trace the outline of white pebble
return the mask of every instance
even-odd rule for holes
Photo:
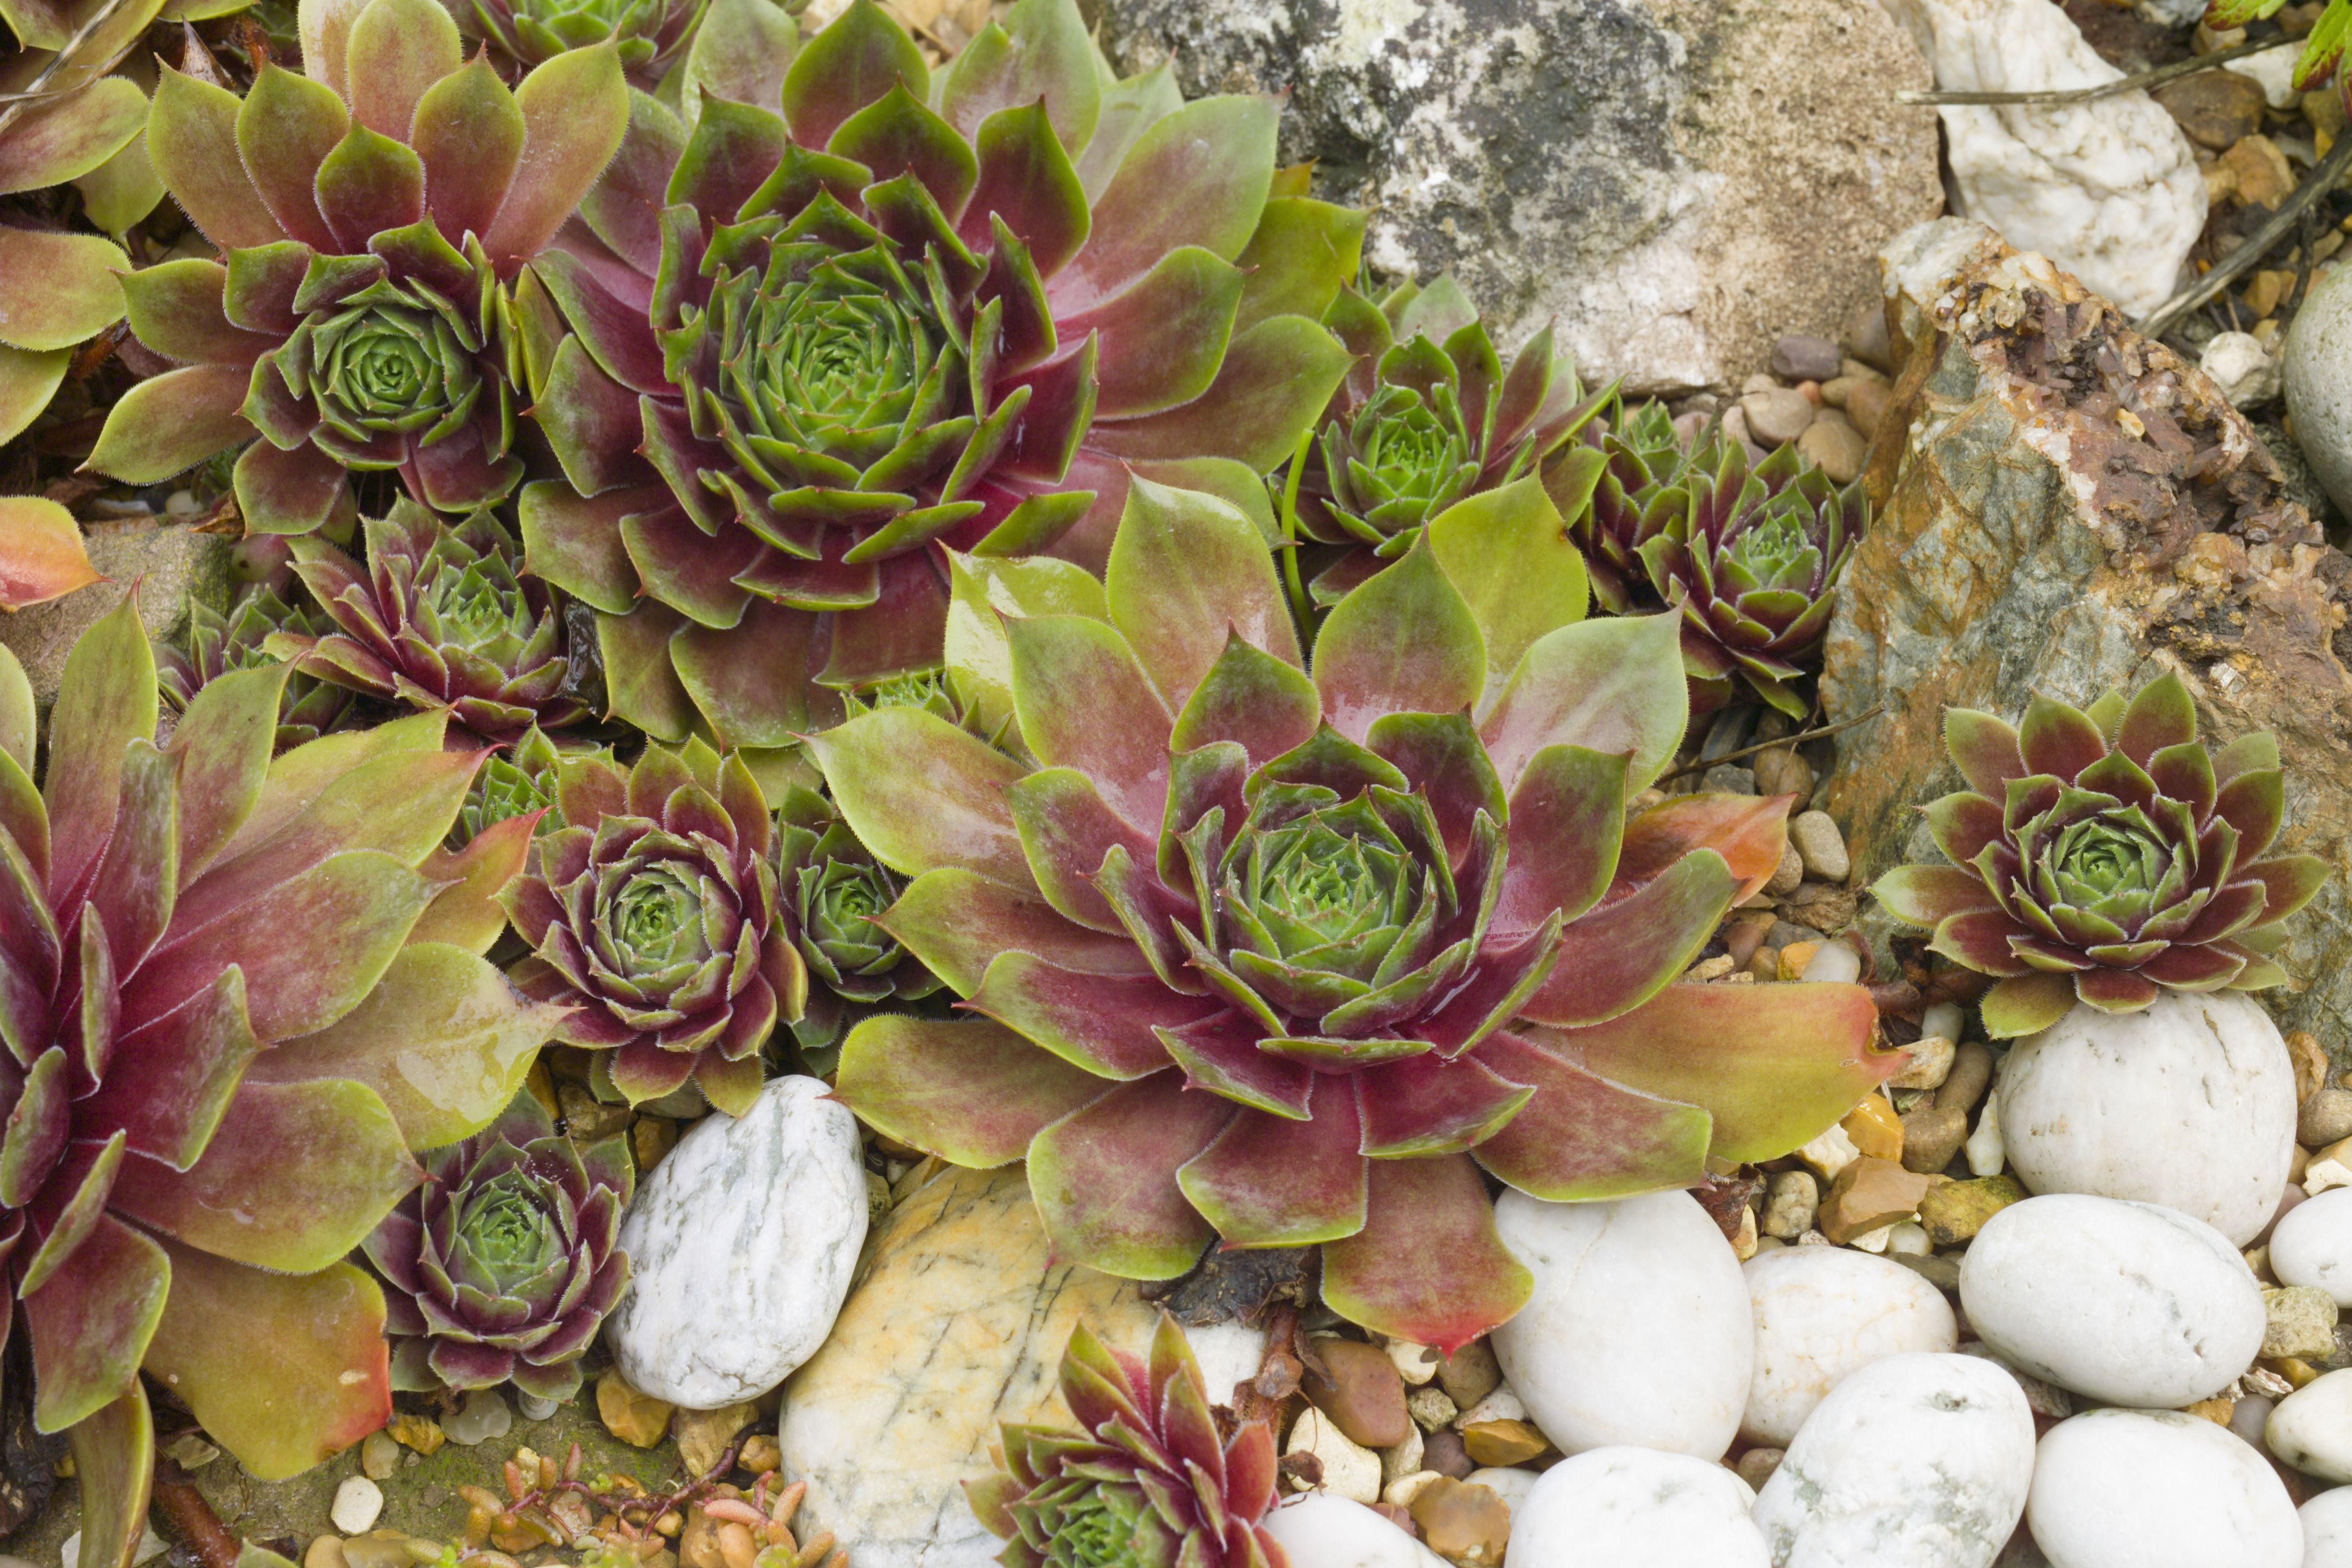
[[[1445,1562],[1372,1509],[1325,1492],[1312,1492],[1286,1502],[1264,1518],[1264,1528],[1284,1550],[1293,1568],[1449,1568]]]
[[[1847,1376],[1886,1356],[1907,1352],[1952,1352],[1958,1343],[1957,1321],[1942,1292],[1910,1268],[1845,1247],[1795,1247],[1759,1255],[1743,1267],[1756,1327],[1755,1371],[1741,1423],[1741,1435],[1752,1445],[1786,1447],[1823,1398]]]
[[[2213,1227],[2158,1205],[2079,1194],[2034,1197],[2008,1206],[1989,1219],[1962,1258],[1958,1294],[1976,1333],[2023,1370],[2104,1403],[2146,1408],[2174,1408],[2218,1394],[2251,1364],[2263,1339],[2267,1315],[2258,1286],[2242,1258]]]
[[[1461,1413],[1454,1424],[1457,1428],[1478,1423],[1495,1421],[1524,1421],[1528,1419],[1528,1412],[1524,1403],[1507,1383],[1499,1385],[1468,1409]]]
[[[1922,1035],[1940,1036],[1956,1042],[1961,1038],[1966,1016],[1964,1010],[1958,1004],[1947,1002],[1931,1005],[1923,1009],[1920,1023]]]
[[[2342,1307],[2352,1307],[2352,1189],[2336,1188],[2300,1203],[2278,1222],[2269,1242],[2271,1268],[2283,1284],[2315,1287],[2326,1291]]]
[[[2337,1484],[2352,1482],[2352,1370],[2338,1370],[2322,1375],[2292,1393],[2271,1412],[2264,1427],[2264,1440],[2271,1452],[2292,1468]]]
[[[1255,1378],[1264,1358],[1266,1340],[1265,1330],[1237,1321],[1201,1326],[1186,1325],[1182,1331],[1202,1373],[1203,1383],[1213,1403],[1231,1405],[1234,1384]]]
[[[512,1425],[512,1412],[497,1389],[478,1389],[467,1394],[461,1409],[440,1423],[448,1440],[462,1446],[473,1446],[505,1436]]]
[[[383,1510],[384,1498],[376,1482],[363,1476],[351,1476],[337,1487],[330,1511],[331,1520],[336,1530],[347,1536],[362,1534],[373,1529]]]
[[[2352,1487],[2325,1490],[2304,1504],[2298,1513],[2305,1547],[2302,1568],[2352,1568]]]
[[[2249,333],[2233,331],[2216,334],[2200,353],[2199,368],[2212,380],[2232,407],[2248,408],[2275,399],[2282,390],[2283,374],[2280,362],[2261,341]],[[2236,69],[2246,63],[2234,61],[2229,68]]]
[[[1623,1446],[1592,1447],[1544,1471],[1513,1515],[1510,1560],[1521,1568],[1564,1568],[1585,1564],[1607,1568],[1769,1568],[1771,1560],[1749,1512],[1755,1496],[1744,1481],[1724,1467],[1685,1455]]]
[[[2218,1425],[2178,1411],[2102,1409],[2077,1415],[2053,1427],[2040,1443],[2026,1517],[2034,1540],[2053,1568],[2295,1568],[2305,1562],[2301,1524],[2284,1485],[2264,1458]]]
[[[1851,946],[1842,942],[1824,942],[1808,959],[1799,975],[1801,982],[1853,983],[1859,979],[1861,969],[1860,956]]]
[[[1932,1239],[1923,1226],[1915,1221],[1906,1220],[1887,1227],[1885,1251],[1890,1256],[1927,1257],[1932,1255],[1934,1250]]]
[[[1511,1510],[1516,1519],[1528,1496],[1538,1479],[1538,1472],[1517,1468],[1488,1467],[1474,1470],[1465,1479],[1465,1484],[1484,1485],[1496,1492]]]
[[[1816,1172],[1823,1182],[1833,1181],[1837,1174],[1860,1156],[1860,1150],[1842,1125],[1833,1124],[1796,1151],[1798,1159]]]
[[[1385,1345],[1386,1352],[1404,1384],[1412,1388],[1428,1384],[1436,1375],[1437,1353],[1429,1347],[1401,1339],[1390,1339]]]
[[[2006,1163],[2006,1151],[1998,1114],[1998,1090],[1990,1090],[1987,1094],[1975,1128],[1964,1143],[1964,1154],[1971,1174],[1979,1177],[2000,1174]]]
[[[1365,1505],[1380,1500],[1382,1480],[1381,1456],[1353,1441],[1318,1409],[1310,1406],[1300,1415],[1289,1436],[1285,1453],[1312,1455],[1321,1467],[1321,1479],[1317,1488],[1310,1489],[1304,1481],[1294,1478],[1292,1485],[1295,1490],[1318,1489]]]

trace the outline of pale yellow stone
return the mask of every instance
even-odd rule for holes
[[[1068,1425],[1072,1420],[1055,1388],[1060,1359],[1070,1331],[1081,1319],[1114,1347],[1144,1352],[1158,1316],[1130,1284],[1082,1267],[1048,1268],[1048,1247],[1018,1165],[990,1172],[950,1170],[904,1195],[870,1242],[869,1270],[847,1298],[826,1344],[785,1384],[780,1436],[783,1473],[809,1484],[794,1529],[804,1540],[826,1531],[855,1545],[859,1562],[886,1568],[992,1557],[1000,1546],[970,1512],[961,1483],[988,1472],[1000,1422]]]
[[[757,1420],[760,1411],[756,1401],[742,1401],[712,1410],[677,1409],[670,1426],[689,1476],[698,1477],[709,1471],[724,1455],[737,1436]]]

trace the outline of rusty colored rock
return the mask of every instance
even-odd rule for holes
[[[690,1478],[706,1475],[734,1445],[736,1437],[759,1418],[758,1403],[745,1400],[712,1410],[677,1409],[670,1427]]]
[[[1482,1467],[1507,1467],[1521,1464],[1546,1452],[1551,1447],[1539,1430],[1528,1422],[1515,1419],[1499,1419],[1471,1423],[1460,1429],[1463,1441],[1469,1457]]]
[[[609,1369],[597,1380],[596,1397],[599,1415],[607,1429],[618,1439],[641,1448],[650,1448],[660,1442],[668,1430],[676,1407],[667,1402],[638,1392],[626,1383],[616,1369]]]
[[[1899,1161],[1903,1159],[1907,1124],[1906,1120],[1897,1115],[1890,1102],[1878,1093],[1866,1094],[1840,1123],[1861,1152],[1871,1157]]]
[[[394,1417],[385,1428],[388,1435],[397,1442],[425,1457],[430,1457],[446,1443],[446,1435],[437,1423],[429,1417],[415,1414],[403,1414]]]
[[[1928,1175],[1907,1171],[1895,1162],[1864,1156],[1852,1162],[1840,1172],[1822,1202],[1817,1223],[1829,1240],[1843,1245],[1859,1236],[1910,1217],[1933,1183]]]
[[[1510,1510],[1500,1495],[1488,1486],[1441,1477],[1415,1493],[1409,1510],[1429,1549],[1460,1568],[1492,1568],[1502,1562],[1510,1530]]]
[[[1423,1461],[1423,1468],[1457,1479],[1465,1478],[1478,1468],[1477,1462],[1471,1458],[1460,1434],[1450,1429],[1443,1429],[1426,1434]]]
[[[1413,1427],[1406,1405],[1402,1377],[1385,1352],[1360,1341],[1319,1336],[1308,1342],[1311,1349],[1323,1366],[1320,1373],[1310,1362],[1300,1382],[1307,1399],[1353,1441],[1369,1448],[1386,1448],[1405,1441]]]

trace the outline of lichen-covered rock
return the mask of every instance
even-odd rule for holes
[[[233,593],[232,539],[184,526],[130,523],[87,532],[84,542],[91,565],[108,579],[56,600],[12,613],[0,612],[0,642],[18,657],[33,687],[37,710],[45,714],[55,699],[68,653],[93,623],[119,605],[125,591],[137,583],[142,619],[151,637],[159,643],[175,640],[185,628],[192,601],[225,612]]]
[[[2168,350],[2130,332],[2111,307],[2042,257],[2013,252],[1979,224],[1947,218],[1905,234],[1886,250],[1890,325],[1906,354],[1865,476],[1879,506],[1852,560],[1825,647],[1823,705],[1832,721],[1876,715],[1838,736],[1841,760],[1817,802],[1844,826],[1858,879],[1871,880],[1896,863],[1939,858],[1916,806],[1961,785],[1942,752],[1942,712],[1947,704],[2020,715],[2034,691],[2079,704],[2176,670],[2196,700],[2200,736],[2217,746],[2256,730],[2276,734],[2288,791],[2280,852],[2315,853],[2340,865],[2352,830],[2352,692],[2346,610],[2352,560],[2327,546],[2307,511],[2286,496],[2278,464],[2211,382]],[[2352,1036],[2352,887],[2339,875],[2290,923],[2281,960],[2298,987],[2263,995],[2282,1024],[2333,1041]]]
[[[1285,161],[1314,160],[1330,195],[1371,207],[1367,255],[1376,269],[1429,277],[1451,268],[1513,342],[1550,321],[1589,380],[1623,374],[1636,391],[1732,384],[1763,366],[1775,338],[1792,329],[1830,336],[1869,294],[1873,247],[1941,206],[1933,111],[1892,104],[1892,90],[1930,85],[1924,60],[1876,0],[1102,0],[1103,41],[1127,69],[1171,59],[1188,91],[1289,90]]]

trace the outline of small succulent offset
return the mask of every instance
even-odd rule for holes
[[[1868,517],[1859,483],[1841,489],[1791,447],[1782,447],[1750,468],[1743,444],[1717,431],[1685,455],[1669,448],[1663,408],[1654,407],[1601,443],[1606,464],[1580,534],[1603,605],[1619,614],[1678,605],[1683,626],[1683,650],[1696,707],[1718,708],[1741,689],[1795,719],[1808,710],[1794,684],[1817,659],[1843,570]]]
[[[559,596],[541,581],[522,574],[518,543],[492,511],[479,510],[457,524],[446,523],[429,510],[402,498],[385,518],[364,521],[365,565],[320,537],[292,541],[294,569],[334,625],[321,635],[289,629],[269,638],[268,652],[291,661],[301,674],[415,710],[447,707],[467,729],[490,742],[513,742],[531,729],[560,730],[590,717]]]
[[[124,277],[130,326],[146,349],[180,365],[135,386],[110,411],[89,463],[97,471],[143,485],[236,447],[235,492],[248,530],[294,534],[353,519],[352,471],[395,470],[416,502],[457,514],[508,496],[523,477],[516,442],[518,347],[507,327],[506,282],[551,239],[614,151],[627,118],[627,90],[613,44],[550,58],[510,91],[484,57],[467,64],[458,26],[436,0],[302,0],[303,75],[265,63],[245,97],[164,67],[147,142],[157,174],[223,259],[173,259]]]
[[[386,1328],[394,1342],[390,1378],[394,1390],[427,1392],[491,1387],[509,1381],[522,1392],[545,1400],[568,1401],[581,1386],[581,1358],[629,1282],[629,1260],[616,1248],[620,1222],[634,1190],[634,1165],[622,1136],[579,1150],[527,1089],[484,1131],[425,1157],[425,1180],[365,1239],[364,1256],[388,1287]]]
[[[879,709],[811,739],[837,805],[862,842],[908,885],[878,922],[965,999],[971,1022],[878,1015],[851,1030],[839,1066],[839,1097],[887,1134],[965,1165],[1027,1158],[1029,1183],[1058,1257],[1138,1279],[1181,1276],[1208,1247],[1321,1247],[1324,1300],[1354,1321],[1423,1343],[1455,1347],[1516,1312],[1531,1281],[1495,1232],[1483,1172],[1548,1199],[1596,1199],[1698,1182],[1709,1158],[1759,1159],[1793,1149],[1838,1118],[1899,1058],[1868,1049],[1875,1012],[1855,985],[1673,986],[1730,905],[1762,884],[1780,858],[1787,798],[1685,796],[1627,818],[1626,803],[1669,763],[1688,721],[1675,622],[1661,616],[1582,622],[1583,567],[1533,477],[1441,513],[1414,547],[1333,606],[1305,661],[1272,561],[1254,524],[1216,498],[1136,482],[1101,583],[1066,563],[959,561],[959,602],[998,606],[951,631],[950,667],[984,705],[1011,710],[1034,768],[920,709]]]
[[[1404,284],[1375,302],[1352,288],[1341,290],[1321,319],[1357,359],[1324,414],[1315,452],[1307,460],[1298,496],[1297,523],[1314,543],[1313,600],[1327,606],[1411,546],[1421,525],[1468,494],[1496,489],[1538,470],[1601,408],[1607,393],[1586,398],[1567,356],[1555,353],[1549,328],[1537,333],[1505,366],[1467,297],[1449,274],[1424,289]],[[1564,517],[1580,510],[1554,493]],[[1595,464],[1577,458],[1588,475]]]
[[[866,850],[825,798],[803,788],[789,788],[778,811],[778,847],[782,898],[809,976],[806,1008],[792,1027],[807,1068],[821,1075],[833,1070],[839,1039],[849,1024],[875,1007],[919,1002],[940,991],[943,983],[875,921],[903,891],[903,881]]]
[[[419,871],[455,815],[479,759],[442,746],[442,719],[429,715],[271,755],[285,666],[230,671],[194,694],[166,746],[156,746],[157,671],[133,602],[128,598],[81,637],[67,662],[49,729],[46,778],[35,791],[32,689],[14,658],[0,647],[0,1039],[7,1048],[0,1160],[0,1247],[12,1313],[32,1340],[37,1426],[72,1433],[83,1492],[84,1563],[115,1568],[142,1524],[153,1448],[140,1370],[154,1374],[254,1473],[273,1479],[310,1467],[381,1425],[390,1412],[381,1294],[342,1258],[421,1178],[409,1150],[463,1136],[489,1119],[528,1066],[553,1015],[523,1003],[476,953],[439,940],[449,886]]]
[[[2051,1026],[2078,1002],[2114,1014],[2145,1009],[2165,991],[2256,990],[2283,984],[2286,975],[2271,956],[2284,941],[2279,923],[2312,900],[2329,872],[2326,861],[2305,855],[2268,856],[2284,821],[2283,777],[2274,737],[2252,733],[2212,753],[2198,743],[2194,700],[2178,676],[2167,673],[2126,700],[2111,691],[2085,710],[2037,695],[2018,727],[1970,709],[1946,710],[1947,749],[1969,787],[1925,806],[1927,826],[1950,866],[1906,865],[1883,877],[1872,890],[1896,919],[1934,931],[1933,950],[1970,969],[2000,978],[1981,1002],[1986,1030],[1997,1039],[2031,1034]]]
[[[460,849],[485,832],[509,821],[550,813],[555,803],[557,773],[563,756],[543,732],[534,727],[507,752],[492,755],[478,774],[448,836],[448,848]],[[541,819],[555,826],[551,814]]]
[[[677,752],[654,744],[626,771],[602,755],[566,762],[559,769],[555,800],[563,825],[532,840],[528,871],[500,895],[514,930],[533,951],[509,973],[527,995],[574,1009],[555,1031],[558,1040],[592,1049],[597,1090],[608,1087],[633,1104],[671,1094],[691,1082],[718,1109],[740,1116],[756,1100],[762,1077],[760,1051],[776,1025],[799,1018],[808,992],[807,969],[782,918],[772,820],[758,784],[740,754],[719,755],[698,739]]]
[[[536,411],[569,481],[526,488],[520,525],[537,568],[600,613],[616,713],[662,740],[709,731],[735,746],[780,748],[840,709],[835,691],[937,666],[948,601],[944,548],[1012,556],[1051,548],[1099,561],[1131,471],[1216,489],[1265,510],[1263,483],[1337,385],[1347,354],[1313,319],[1355,266],[1361,216],[1273,189],[1276,100],[1236,95],[1183,103],[1168,72],[1112,81],[1072,0],[1020,0],[933,79],[916,43],[871,0],[859,0],[807,41],[769,0],[713,0],[679,78],[686,117],[640,95],[619,157],[518,296]]]
[[[708,0],[472,0],[469,15],[460,15],[460,24],[470,36],[488,41],[502,56],[527,69],[565,52],[614,40],[621,61],[633,84],[653,91],[679,52],[689,43]]]
[[[1010,1568],[1285,1568],[1287,1556],[1261,1523],[1274,1504],[1277,1465],[1274,1437],[1265,1420],[1244,1421],[1223,1441],[1202,1373],[1181,1329],[1163,1314],[1146,1362],[1105,1345],[1083,1322],[1075,1328],[1062,1358],[1058,1386],[1081,1429],[1003,1425],[999,1472],[965,1486],[981,1524],[1007,1543],[997,1561]]]
[[[200,602],[191,600],[184,647],[158,647],[155,656],[163,695],[175,713],[184,713],[198,692],[230,671],[261,668],[286,662],[268,649],[268,638],[282,632],[318,637],[331,628],[333,623],[298,590],[291,604],[266,581],[244,586],[226,618]],[[282,693],[276,743],[281,752],[343,727],[352,713],[353,692],[297,671],[288,676]]]

